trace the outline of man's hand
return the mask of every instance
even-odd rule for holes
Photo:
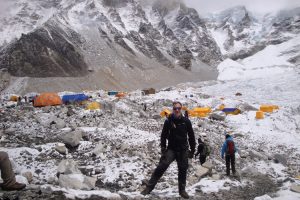
[[[193,158],[194,154],[194,152],[193,151],[189,151],[189,155],[188,156],[191,160]]]

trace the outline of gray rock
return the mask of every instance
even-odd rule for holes
[[[58,151],[60,153],[65,155],[66,153],[67,155],[67,149],[64,143],[58,143],[57,145],[56,143],[55,150]]]
[[[206,162],[202,164],[202,167],[204,167],[210,170],[212,170],[214,166],[210,161],[206,161]]]
[[[4,134],[10,135],[15,133],[17,129],[13,128],[9,128],[4,130]]]
[[[23,176],[19,175],[16,175],[15,177],[17,182],[22,183],[28,185],[29,184],[27,178]]]
[[[103,144],[101,143],[97,144],[97,145],[92,152],[94,155],[98,157],[99,155],[100,157],[100,153],[101,155],[105,150],[105,148]]]
[[[287,155],[285,154],[275,154],[274,156],[274,160],[276,163],[280,163],[284,165],[285,167],[287,164]]]
[[[209,118],[215,120],[224,121],[226,117],[226,114],[224,112],[218,111],[219,112],[215,112],[211,114],[210,114]]]
[[[67,145],[71,146],[72,147],[77,147],[80,143],[80,142],[82,139],[82,132],[80,131],[71,131],[73,132],[66,133],[61,136],[61,140]]]
[[[59,129],[63,129],[66,125],[64,121],[64,120],[58,118],[53,122],[56,124],[56,128]]]
[[[58,174],[66,174],[64,175],[73,174],[77,174],[82,172],[78,169],[78,166],[76,162],[73,160],[69,159],[67,160],[63,160],[59,163],[57,171]]]
[[[201,178],[209,174],[209,169],[205,168],[201,166],[196,166],[195,171],[195,175],[200,178]]]
[[[300,185],[294,184],[292,184],[290,188],[291,191],[298,193],[300,193]]]
[[[32,172],[28,171],[24,172],[23,171],[22,176],[23,176],[27,179],[28,183],[31,183],[33,179],[33,177]]]
[[[263,160],[267,160],[268,159],[267,156],[264,155],[254,150],[250,150],[249,153],[250,158],[253,159],[257,158],[258,159]]]
[[[249,157],[249,153],[248,152],[244,150],[240,150],[240,154],[239,152],[241,158],[247,158],[248,155]]]
[[[258,170],[252,167],[247,167],[243,169],[242,168],[241,174],[244,175],[255,176],[260,174]]]
[[[247,103],[241,103],[238,107],[242,112],[249,111],[256,111],[259,110],[255,107]]]
[[[95,188],[95,184],[97,179],[94,177],[89,177],[82,174],[69,174],[67,175],[61,174],[58,180],[60,188],[61,187],[63,187],[69,189],[89,190],[91,190]]]

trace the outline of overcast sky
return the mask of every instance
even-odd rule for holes
[[[300,0],[184,0],[189,6],[195,8],[199,11],[200,15],[205,14],[211,12],[215,12],[226,9],[227,8],[239,5],[244,5],[248,9],[253,12],[255,12],[263,14],[268,12],[277,11],[281,9],[287,8],[291,8],[300,7]]]

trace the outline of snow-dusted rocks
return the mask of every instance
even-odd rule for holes
[[[298,184],[292,184],[290,188],[291,191],[298,193],[300,193],[300,185]]]
[[[64,143],[57,143],[55,147],[55,150],[62,154],[65,154],[63,155],[67,154],[68,151]]]
[[[275,154],[274,156],[274,160],[276,163],[280,163],[286,166],[287,164],[287,155],[285,154]]]
[[[249,153],[249,155],[251,158],[252,159],[267,160],[268,158],[268,157],[261,153],[254,150],[250,150]]]
[[[208,168],[204,167],[203,167],[199,165],[200,166],[196,166],[195,169],[195,175],[199,178],[201,178],[207,175],[208,175],[210,170]]]
[[[74,131],[62,134],[60,137],[60,138],[67,146],[69,145],[71,147],[77,147],[80,143],[80,142],[82,139],[82,132],[77,130],[78,131]]]
[[[209,117],[210,119],[224,121],[226,117],[226,114],[224,112],[220,111],[216,111],[216,112],[211,113]]]
[[[89,177],[85,175],[84,176],[78,168],[77,163],[73,160],[62,160],[58,166],[57,173],[58,171],[59,177],[58,182],[61,187],[72,189],[89,190],[95,188],[95,184],[97,179],[94,177]]]
[[[62,160],[59,164],[57,169],[57,173],[60,174],[67,174],[65,175],[72,174],[76,174],[81,173],[76,162],[73,160],[69,159],[67,160]]]
[[[94,177],[89,177],[82,174],[69,174],[67,175],[61,174],[58,180],[60,187],[63,187],[69,189],[89,190],[90,190],[95,188],[96,178]]]
[[[92,154],[98,157],[99,156],[105,151],[105,147],[104,144],[100,143],[98,143],[92,152]]]
[[[31,183],[33,179],[33,175],[31,171],[24,171],[24,173],[23,171],[21,175],[25,177],[27,179],[28,183]]]

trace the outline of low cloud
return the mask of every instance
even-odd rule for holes
[[[289,9],[293,8],[300,7],[300,1],[290,0],[250,0],[252,1],[246,0],[208,0],[210,1],[204,0],[185,0],[186,4],[190,7],[196,8],[199,12],[201,14],[205,14],[213,12],[217,12],[232,7],[242,5],[244,6],[251,11],[255,13],[262,13],[275,12],[284,9]]]

